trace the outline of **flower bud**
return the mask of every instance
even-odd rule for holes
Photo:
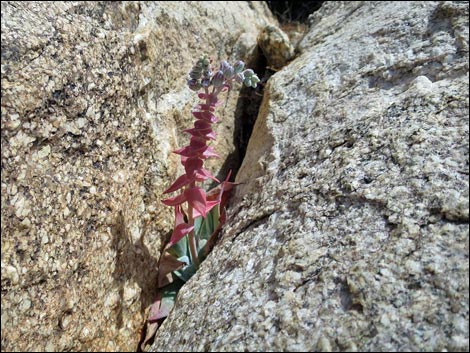
[[[245,86],[250,87],[251,85],[251,78],[249,77],[245,77],[243,83]]]
[[[210,63],[210,61],[205,54],[203,57],[201,57],[200,61],[202,66],[204,67],[208,67]]]
[[[235,76],[235,80],[239,83],[243,83],[244,79],[244,77],[243,73],[239,72],[241,73],[237,73]]]
[[[258,82],[260,82],[260,79],[256,76],[256,74],[252,76],[251,79],[251,85],[254,89],[255,87],[256,89]]]
[[[238,61],[234,64],[233,69],[234,67],[234,73],[237,74],[241,73],[243,70],[245,65],[243,61]]]
[[[201,87],[201,85],[198,80],[194,79],[189,79],[191,80],[187,80],[188,87],[192,90],[194,91],[198,91]]]
[[[250,87],[256,88],[258,83],[260,80],[255,73],[251,70],[246,70],[243,82],[245,86]]]
[[[224,79],[224,74],[220,71],[218,71],[214,76],[212,79],[212,83],[214,86],[214,87],[218,88],[223,86],[225,78]]]
[[[234,70],[232,66],[226,61],[223,61],[220,66],[220,71],[222,71],[223,75],[228,79],[232,78],[234,74]]]
[[[213,74],[211,70],[209,69],[211,68],[208,68],[206,69],[202,72],[203,78],[211,80],[209,79],[211,78]]]
[[[248,69],[243,72],[245,78],[248,78],[256,74],[254,72],[252,69]]]
[[[208,67],[210,63],[210,61],[207,55],[208,54],[203,54],[205,55],[200,56],[199,61],[198,59],[197,65],[201,67],[201,68]]]
[[[200,68],[196,66],[194,67],[193,67],[189,74],[190,78],[193,79],[197,80],[200,79],[202,72]]]
[[[210,86],[211,80],[208,78],[203,78],[201,82],[202,87],[205,87],[206,88]]]

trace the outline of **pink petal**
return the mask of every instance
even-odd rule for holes
[[[204,159],[206,159],[212,157],[220,158],[220,156],[216,153],[214,151],[212,147],[208,146],[199,156]]]
[[[186,223],[182,223],[175,227],[175,228],[170,239],[169,245],[171,246],[171,245],[175,244],[180,240],[187,234],[191,232],[194,228],[194,226],[190,226],[190,225]]]
[[[207,178],[205,179],[210,178],[218,183],[220,183],[221,182],[210,173],[210,172],[203,168],[200,168],[197,172],[202,175],[206,177]]]
[[[209,101],[211,105],[213,105],[217,103],[219,101],[216,95],[212,94],[210,94],[209,97],[205,97],[210,99],[209,100]]]
[[[192,181],[186,176],[188,175],[181,175],[165,192],[164,190],[163,194],[169,193],[175,191],[188,184]]]
[[[204,147],[198,149],[194,148],[191,146],[187,146],[174,151],[172,151],[176,154],[178,154],[185,157],[193,157],[198,156],[204,152],[208,147],[209,146],[202,146]]]
[[[198,96],[201,99],[208,99],[210,103],[214,102],[218,102],[216,101],[218,100],[216,95],[212,94],[199,93]]]
[[[183,147],[179,148],[173,151],[173,153],[179,154],[186,149],[188,148],[186,147]]]
[[[203,182],[207,180],[209,178],[205,176],[198,173],[196,173],[194,177],[196,182]]]
[[[203,159],[205,159],[213,157],[220,158],[220,156],[216,153],[214,151],[213,147],[209,146],[206,145],[200,148],[194,148],[192,145],[173,151],[173,153],[178,154],[185,157],[197,157]]]
[[[207,111],[203,112],[197,112],[193,111],[192,114],[198,119],[202,119],[200,120],[207,121],[213,123],[215,123],[219,121],[217,117],[213,114],[212,113]]]
[[[188,177],[192,177],[195,173],[197,171],[203,166],[203,161],[200,159],[196,157],[192,157],[187,159],[184,165],[186,173],[186,174]]]
[[[206,207],[206,195],[204,190],[198,187],[194,187],[192,188],[186,189],[184,194],[188,203],[201,214],[205,216],[207,212]]]
[[[215,201],[207,201],[206,204],[206,214],[213,208],[220,203],[219,202],[218,200]],[[203,214],[196,209],[194,207],[193,212],[193,218],[200,217],[200,216],[207,217],[205,216],[207,215]]]
[[[180,204],[186,201],[186,196],[184,192],[183,194],[181,194],[172,198],[167,198],[169,199],[162,200],[162,204],[163,203],[168,206],[175,206]]]
[[[211,128],[211,123],[207,122],[203,120],[196,120],[194,123],[194,127],[197,129],[204,129]]]
[[[217,136],[215,132],[213,131],[208,133],[204,136],[208,136],[207,137],[213,140],[216,140],[216,136]]]
[[[186,129],[182,131],[189,133],[193,136],[204,138],[205,140],[209,140],[210,139],[215,140],[215,136],[216,136],[212,129],[213,128],[203,129],[191,128],[193,129]]]
[[[206,146],[207,142],[205,139],[197,136],[192,136],[190,140],[190,146],[197,149]]]
[[[220,199],[224,191],[229,191],[236,185],[238,184],[234,183],[228,181],[230,178],[232,171],[230,168],[225,180],[221,183],[221,188]]]
[[[184,216],[181,210],[181,206],[180,205],[176,205],[178,206],[175,206],[175,227],[179,225],[180,224],[184,223]]]
[[[210,134],[214,132],[213,131],[212,127],[207,128],[203,129],[202,128],[196,129],[197,128],[191,129],[196,131],[194,132],[196,132],[200,135],[205,136]]]
[[[205,111],[212,111],[212,113],[215,109],[212,105],[202,104],[198,104],[196,107],[197,109]]]

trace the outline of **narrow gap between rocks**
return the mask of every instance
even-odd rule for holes
[[[264,94],[264,89],[269,78],[276,72],[270,68],[265,55],[259,46],[258,46],[252,60],[246,62],[246,67],[252,68],[261,80],[256,89],[245,87],[241,88],[240,94],[236,106],[234,126],[233,142],[236,149],[234,153],[228,156],[217,176],[221,180],[225,178],[230,169],[232,172],[231,180],[234,180],[247,152],[247,147],[257,118]],[[305,26],[309,15],[318,10],[324,1],[311,1],[307,2],[301,1],[267,1],[268,5],[272,12],[277,17],[282,28],[287,32],[293,26]],[[140,348],[144,338],[147,324],[142,331],[142,336],[137,348],[136,352],[143,352]],[[159,329],[165,319],[160,319],[158,327]],[[209,188],[216,186],[212,185]]]
[[[263,97],[263,92],[267,81],[275,72],[268,68],[266,58],[259,47],[257,47],[254,55],[251,60],[246,62],[246,67],[253,69],[261,80],[256,89],[243,86],[240,90],[239,98],[236,104],[234,119],[233,145],[235,146],[235,151],[228,155],[218,174],[215,176],[220,180],[224,180],[230,170],[231,172],[231,181],[233,181],[241,165],[245,155],[247,147],[259,110]],[[216,187],[218,183],[212,183],[206,188],[210,189]]]
[[[233,140],[238,155],[237,164],[233,169],[233,176],[235,177],[242,163],[245,156],[249,140],[251,136],[263,98],[264,89],[268,79],[275,73],[267,67],[267,61],[261,49],[257,46],[256,54],[252,60],[247,63],[247,67],[252,68],[258,75],[261,80],[256,89],[245,87],[242,88],[240,94],[236,107],[235,116],[235,126]]]
[[[276,72],[270,68],[266,58],[259,45],[253,59],[247,63],[247,67],[252,68],[262,80],[256,89],[244,87],[241,89],[240,96],[237,103],[235,117],[234,144],[236,148],[236,157],[232,159],[228,159],[221,169],[222,173],[226,175],[228,170],[232,169],[232,178],[234,179],[245,157],[247,148],[259,111],[263,98],[265,86],[269,78]],[[308,18],[310,15],[320,9],[324,1],[267,1],[268,6],[274,15],[278,20],[282,29],[289,35],[289,30],[301,27],[306,27]]]
[[[309,1],[295,0],[293,1],[267,1],[267,5],[280,22],[281,26],[298,22],[305,23],[310,15],[320,9],[324,1]]]

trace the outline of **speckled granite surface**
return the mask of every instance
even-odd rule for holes
[[[176,306],[157,334],[153,351],[468,351],[469,327],[469,198],[468,177],[469,173],[468,2],[327,2],[311,19],[311,28],[300,44],[301,55],[271,78],[246,156],[237,178],[243,184],[238,187],[222,239],[194,277],[180,292]]]
[[[2,292],[1,307],[2,351],[134,351],[145,319],[143,311],[155,296],[156,265],[162,245],[173,225],[172,210],[160,203],[161,194],[181,172],[178,157],[169,153],[188,138],[181,132],[193,121],[189,111],[198,98],[186,87],[186,76],[194,61],[205,52],[215,59],[250,59],[255,49],[257,36],[262,26],[274,22],[263,3],[149,2],[2,2],[1,123],[1,274]],[[234,113],[238,94],[234,90],[221,113],[224,119],[218,126],[219,139],[215,150],[224,157],[208,167],[216,175],[227,156],[233,154]]]

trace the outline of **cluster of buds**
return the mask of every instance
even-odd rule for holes
[[[211,81],[212,75],[212,71],[210,67],[210,61],[205,54],[198,61],[195,65],[190,72],[188,81],[188,85],[191,90],[197,91],[203,87],[209,87]]]
[[[214,75],[210,67],[211,62],[206,56],[202,56],[195,65],[190,72],[188,82],[189,88],[194,91],[198,91],[202,88],[206,88],[213,86],[216,88],[224,87],[224,85],[230,87],[233,80],[244,84],[248,87],[256,88],[260,80],[255,73],[251,69],[243,70],[245,65],[243,61],[238,61],[232,66],[226,61],[222,62],[218,70]]]
[[[244,70],[245,64],[241,61],[237,61],[233,66],[225,61],[221,63],[219,68],[214,75],[210,66],[211,62],[206,56],[202,56],[189,73],[188,85],[190,89],[195,91],[204,90],[198,95],[202,102],[191,112],[195,119],[193,128],[183,130],[191,136],[189,145],[178,149],[173,152],[181,156],[181,162],[184,167],[185,171],[164,193],[169,193],[184,189],[179,195],[161,201],[166,205],[175,207],[175,227],[169,243],[174,244],[187,234],[193,238],[194,219],[201,216],[205,218],[208,212],[220,203],[220,198],[208,198],[205,191],[196,184],[211,179],[219,183],[221,182],[203,167],[203,161],[209,158],[218,157],[212,147],[208,146],[208,141],[216,139],[216,135],[212,128],[212,124],[217,123],[218,119],[214,114],[215,108],[220,104],[218,95],[221,91],[232,88],[232,82],[236,81],[255,88],[260,80],[251,69]],[[183,203],[187,203],[186,213],[188,222],[185,222]],[[193,254],[196,258],[198,254]]]

